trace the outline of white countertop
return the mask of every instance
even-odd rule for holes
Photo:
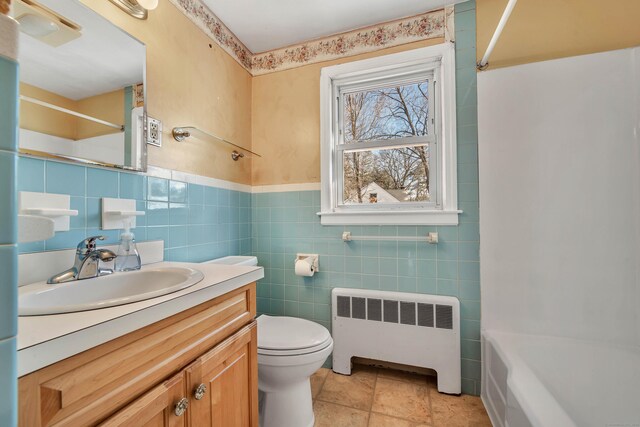
[[[192,268],[201,271],[204,275],[204,280],[190,287],[174,293],[151,299],[119,306],[81,312],[41,316],[19,316],[18,321],[18,335],[17,339],[18,357],[18,376],[22,376],[101,344],[166,318],[263,278],[264,272],[263,267],[213,264],[163,262],[149,265],[156,267],[169,266],[179,266]]]

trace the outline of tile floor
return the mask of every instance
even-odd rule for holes
[[[441,427],[491,427],[490,421],[479,397],[465,395],[453,396],[438,393],[434,377],[408,373],[387,369],[381,369],[356,365],[351,376],[336,374],[328,369],[322,368],[312,376],[311,382],[316,422],[314,427],[420,427],[424,426]]]

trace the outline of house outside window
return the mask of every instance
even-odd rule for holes
[[[322,196],[321,223],[326,224],[458,224],[455,157],[455,70],[453,46],[449,43],[323,68],[321,74],[321,126]]]

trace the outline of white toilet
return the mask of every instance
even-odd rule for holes
[[[333,350],[333,341],[328,330],[320,324],[302,319],[290,317],[261,315],[258,319],[258,369],[260,400],[260,427],[312,427],[314,423],[310,382],[310,376],[322,366]]]
[[[258,366],[259,388],[259,414],[261,427],[312,427],[314,423],[310,382],[310,376],[322,366],[333,349],[333,340],[328,330],[318,323],[298,318],[291,317],[260,315],[258,319]],[[253,256],[229,256],[204,262],[219,264],[257,266],[257,258]]]

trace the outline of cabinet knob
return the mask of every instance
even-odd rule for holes
[[[189,403],[187,398],[183,398],[176,404],[175,409],[175,415],[179,417],[183,415],[187,409]]]
[[[198,385],[194,392],[194,398],[197,400],[201,400],[204,396],[207,390],[207,389],[206,385],[202,383],[203,384]]]

